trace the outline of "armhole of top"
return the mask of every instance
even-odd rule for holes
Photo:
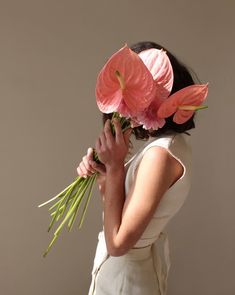
[[[171,188],[173,186],[182,179],[183,179],[186,173],[186,167],[184,163],[183,163],[181,159],[180,159],[174,154],[173,153],[170,149],[163,147],[164,148],[169,152],[169,154],[179,162],[183,168],[183,172],[181,176],[168,188]]]
[[[142,159],[145,152],[152,147],[158,146],[163,148],[167,150],[169,154],[179,162],[183,168],[183,172],[181,176],[167,189],[171,189],[173,187],[183,179],[186,173],[186,167],[182,160],[176,155],[171,151],[170,147],[172,143],[176,136],[176,135],[169,139],[170,141],[170,143],[168,144],[162,144],[162,142],[157,140],[153,142],[146,146],[142,152],[142,156],[135,170],[135,178],[140,163]]]

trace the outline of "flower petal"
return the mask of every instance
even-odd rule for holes
[[[194,111],[184,110],[180,110],[176,111],[176,112],[173,117],[173,121],[178,124],[182,124],[189,120],[192,116],[194,113]]]
[[[168,99],[174,100],[175,104],[179,105],[177,106],[184,105],[193,105],[197,106],[201,104],[205,99],[208,93],[208,83],[206,84],[199,84],[191,85],[181,89],[170,96]]]
[[[165,119],[161,118],[157,115],[157,112],[160,104],[161,106],[163,99],[159,98],[156,97],[146,109],[142,112],[136,116],[136,122],[138,122],[142,125],[144,129],[153,129],[157,130],[158,128],[162,128],[165,123]]]
[[[157,112],[157,115],[161,118],[166,118],[170,116],[175,112],[177,111],[177,105],[175,101],[168,98],[163,101],[163,102],[160,106]]]
[[[193,110],[177,110],[179,106],[186,105],[199,106],[205,99],[208,93],[208,84],[209,83],[205,84],[200,85],[200,84],[191,85],[181,89],[173,94],[164,101],[161,105],[158,110],[158,116],[162,118],[165,118],[170,116],[175,112],[177,111],[177,116],[176,114],[175,119],[178,122],[184,121],[188,121],[184,119],[187,118],[187,114],[189,115],[188,120],[192,115]]]
[[[173,69],[170,61],[166,53],[167,52],[162,49],[160,50],[155,48],[151,48],[140,52],[139,55],[140,57],[151,73],[157,85],[158,96],[160,96],[163,98],[167,98],[169,95],[172,89],[173,83]]]
[[[108,113],[115,112],[120,104],[120,103],[122,99],[122,93],[121,89],[117,88],[115,92],[113,88],[113,90],[112,92],[107,89],[106,90],[104,93],[104,89],[101,93],[99,89],[96,89],[97,104],[100,111],[104,113]]]
[[[139,112],[146,108],[150,104],[154,97],[156,92],[156,86],[153,77],[139,56],[126,45],[111,56],[98,75],[96,86],[96,96],[97,104],[100,110],[105,113],[116,111],[119,111],[122,115],[127,114],[131,115]],[[119,80],[116,75],[116,71],[118,71],[122,78],[125,86],[121,88]]]

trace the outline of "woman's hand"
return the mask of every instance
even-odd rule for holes
[[[132,129],[128,129],[123,133],[121,129],[120,122],[114,118],[115,134],[116,134],[115,138],[112,134],[110,124],[110,120],[106,121],[104,128],[96,142],[96,151],[101,164],[96,163],[93,159],[93,149],[88,147],[87,153],[82,159],[82,160],[77,168],[77,172],[79,176],[84,177],[91,176],[98,171],[97,181],[100,192],[104,200],[105,187],[106,177],[106,168],[110,167],[114,168],[121,164],[122,166],[124,163],[124,161],[129,149],[129,137],[131,133]]]
[[[100,164],[96,163],[93,159],[93,150],[90,146],[87,151],[87,153],[82,159],[82,160],[77,168],[77,172],[79,176],[86,178],[87,176],[91,176],[95,173],[98,172],[97,181],[100,193],[103,195],[105,190],[105,183],[106,173],[106,169],[104,164]]]
[[[131,134],[132,130],[131,128],[125,131],[123,134],[120,123],[118,119],[114,118],[113,121],[115,129],[115,138],[112,134],[109,118],[105,123],[104,128],[96,142],[96,151],[98,155],[100,161],[108,168],[115,168],[121,165],[124,165],[124,161],[129,150],[129,138]]]

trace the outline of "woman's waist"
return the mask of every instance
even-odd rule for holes
[[[139,260],[147,258],[152,255],[151,254],[153,245],[156,243],[161,233],[159,233],[156,235],[151,237],[145,238],[143,237],[138,240],[136,244],[123,255],[122,256],[131,260]],[[105,240],[104,231],[103,229],[100,233],[99,231],[99,240],[100,248],[105,252],[107,252],[108,256],[115,257],[108,254]]]
[[[151,256],[151,252],[152,244],[149,244],[149,245],[142,247],[134,247],[130,249],[127,253],[122,256],[124,256],[130,260],[140,260],[148,258]]]

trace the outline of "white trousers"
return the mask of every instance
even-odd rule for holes
[[[170,266],[169,245],[167,234],[162,231],[158,239],[152,244],[143,248],[131,249],[124,255],[116,257],[108,255],[105,241],[104,232],[100,231],[98,236],[98,240],[92,273],[92,279],[88,295],[166,295],[167,289],[167,280]],[[163,238],[163,253],[165,262],[164,266],[161,258],[159,246],[159,238]]]

